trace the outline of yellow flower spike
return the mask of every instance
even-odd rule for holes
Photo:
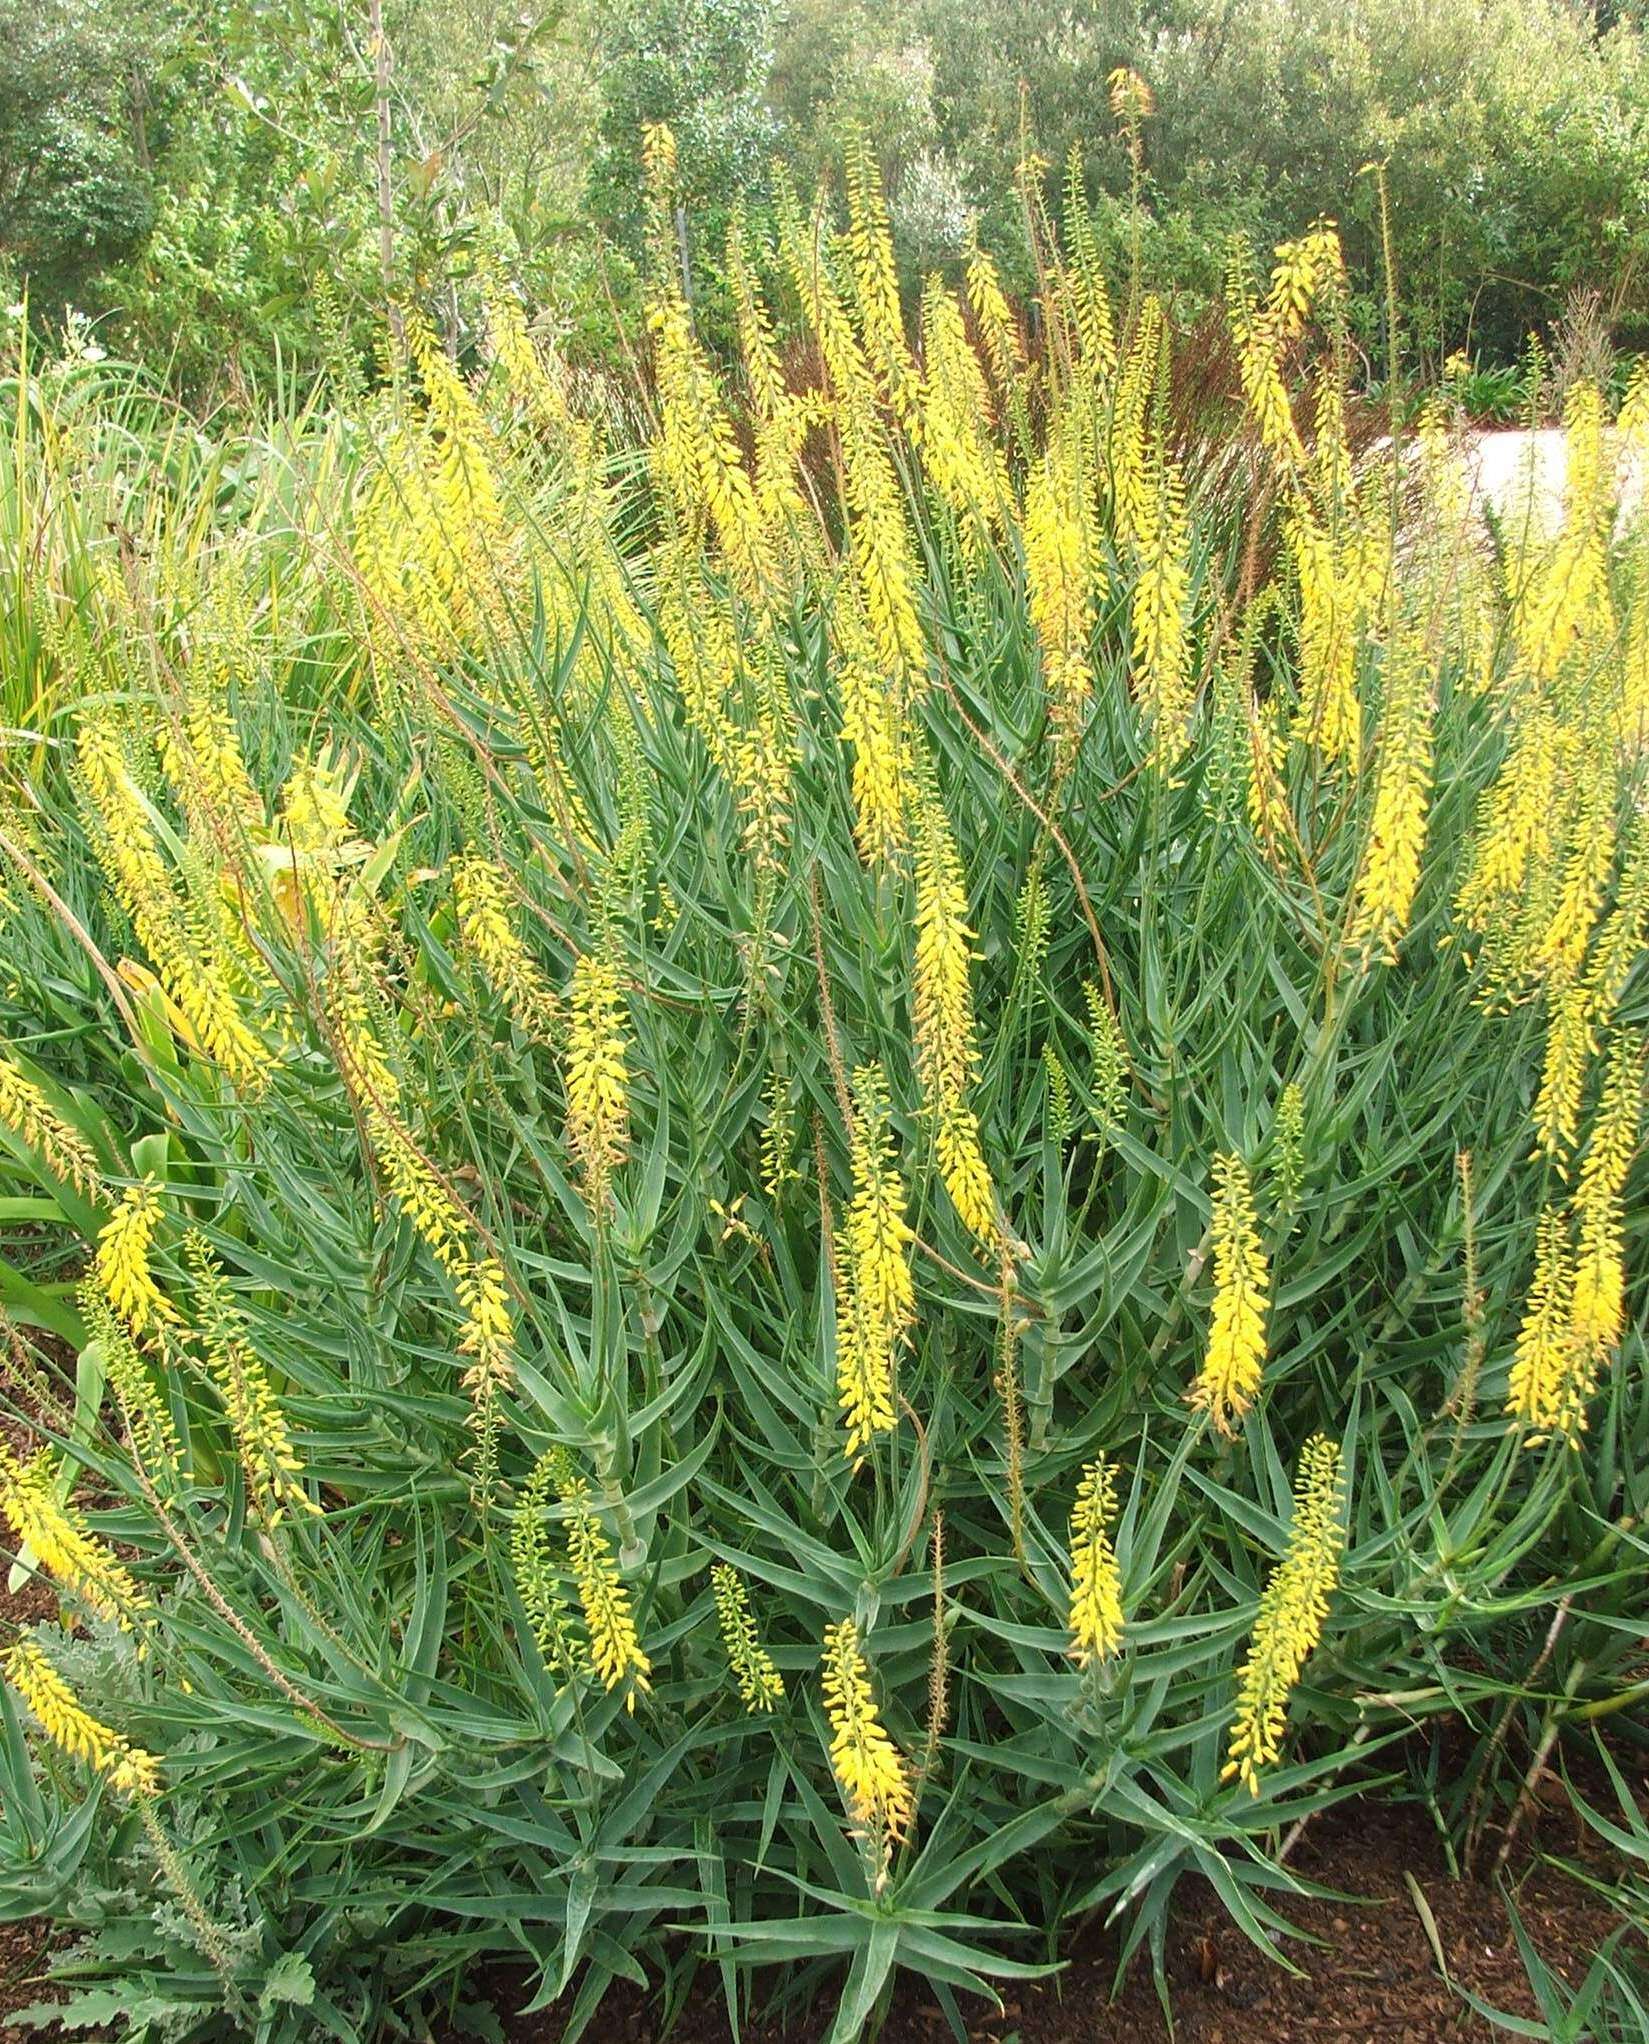
[[[1339,1519],[1343,1456],[1338,1442],[1314,1434],[1302,1450],[1294,1491],[1294,1510],[1284,1557],[1273,1571],[1264,1589],[1248,1655],[1240,1673],[1237,1704],[1221,1779],[1239,1778],[1252,1794],[1258,1795],[1260,1771],[1280,1759],[1289,1699],[1305,1664],[1320,1640],[1330,1598],[1338,1582],[1344,1538]]]
[[[194,1281],[196,1321],[208,1371],[222,1398],[254,1507],[268,1525],[277,1525],[287,1509],[314,1514],[321,1510],[302,1485],[302,1467],[264,1362],[251,1347],[246,1320],[204,1235],[191,1231],[183,1248]]]
[[[880,1863],[878,1886],[884,1878],[892,1844],[904,1838],[915,1816],[915,1803],[907,1763],[880,1720],[856,1624],[846,1619],[827,1629],[824,1642],[823,1695],[831,1732],[830,1759],[851,1819]]]
[[[103,719],[87,716],[80,725],[76,759],[89,806],[87,825],[99,860],[167,994],[184,1019],[189,1047],[216,1063],[233,1082],[252,1093],[260,1089],[267,1077],[271,1055],[241,1015],[236,989],[237,960],[227,951],[222,930],[212,924],[198,905],[180,899],[172,870],[160,856],[149,817],[131,774],[118,733]]]
[[[148,1798],[157,1794],[160,1786],[159,1760],[101,1721],[86,1709],[34,1639],[21,1638],[4,1655],[4,1673],[49,1737],[65,1752],[93,1767],[122,1796]]]
[[[784,1683],[771,1657],[761,1643],[744,1583],[730,1565],[718,1564],[712,1568],[712,1587],[720,1630],[737,1690],[748,1711],[769,1713],[784,1697]]]
[[[747,600],[758,604],[770,596],[776,586],[777,565],[759,501],[743,462],[733,424],[722,403],[708,361],[694,333],[689,312],[679,293],[672,290],[655,304],[651,316],[660,407],[658,469],[688,531],[713,530],[734,581]]]
[[[1022,336],[1003,291],[995,263],[977,239],[977,222],[970,225],[965,264],[968,305],[990,366],[991,376],[1010,422],[1014,447],[1028,451],[1032,439],[1027,400],[1028,372]]]
[[[979,1143],[977,1119],[965,1096],[977,1073],[979,1058],[970,976],[973,935],[967,923],[967,899],[961,864],[949,823],[935,796],[924,800],[919,811],[915,867],[916,933],[913,1010],[917,1069],[927,1109],[934,1121],[940,1175],[960,1219],[981,1242],[993,1241],[997,1227],[995,1194]]]
[[[1118,546],[1136,546],[1152,520],[1156,478],[1152,468],[1150,423],[1153,405],[1164,370],[1164,317],[1160,300],[1154,294],[1144,301],[1129,350],[1120,370],[1110,424],[1107,454],[1115,536]]]
[[[1013,494],[1006,463],[990,433],[991,407],[984,371],[967,336],[960,303],[936,276],[929,279],[923,296],[922,325],[926,374],[922,394],[921,460],[926,474],[957,521],[968,558],[976,558],[993,533],[1002,529]]]
[[[582,1165],[591,1208],[604,1207],[612,1173],[627,1155],[629,1123],[628,1033],[625,1026],[625,1005],[618,972],[607,958],[591,952],[577,959],[567,997],[565,1073],[569,1144]]]
[[[1068,444],[1076,437],[1054,428],[1048,448],[1032,470],[1026,493],[1023,537],[1028,608],[1041,650],[1049,716],[1063,751],[1074,746],[1093,687],[1089,653],[1105,577],[1084,484],[1084,466],[1079,450]]]
[[[1642,1069],[1640,1048],[1633,1038],[1621,1037],[1612,1052],[1594,1127],[1578,1176],[1573,1205],[1579,1224],[1572,1306],[1572,1331],[1579,1347],[1600,1362],[1618,1345],[1623,1328],[1625,1288],[1623,1193],[1638,1138]]]
[[[1103,1455],[1084,1466],[1070,1520],[1069,1656],[1085,1671],[1093,1662],[1111,1658],[1120,1648],[1124,1627],[1121,1574],[1109,1531],[1117,1513],[1116,1471]]]
[[[147,1177],[126,1190],[98,1235],[95,1259],[96,1278],[109,1302],[134,1335],[141,1337],[152,1328],[179,1324],[180,1314],[156,1283],[148,1257],[162,1219],[161,1186],[153,1177]]]
[[[1211,1225],[1215,1296],[1207,1351],[1203,1367],[1189,1395],[1191,1404],[1207,1411],[1216,1429],[1228,1438],[1251,1408],[1261,1386],[1266,1352],[1266,1321],[1270,1291],[1270,1272],[1258,1236],[1250,1176],[1239,1156],[1224,1153],[1215,1159],[1213,1216]]]
[[[95,1277],[80,1287],[79,1304],[89,1331],[101,1349],[108,1381],[125,1424],[137,1466],[162,1490],[171,1487],[178,1469],[180,1448],[168,1402],[124,1321],[119,1317]]]
[[[1526,1433],[1526,1445],[1534,1445],[1555,1435],[1575,1442],[1585,1423],[1585,1403],[1595,1385],[1595,1359],[1577,1342],[1574,1321],[1575,1264],[1569,1221],[1559,1207],[1548,1205],[1537,1225],[1534,1271],[1516,1343],[1508,1387],[1508,1414]]]
[[[25,1464],[0,1440],[0,1512],[12,1529],[18,1549],[28,1548],[45,1572],[98,1616],[124,1630],[132,1630],[135,1615],[151,1604],[148,1595],[72,1506],[59,1501],[47,1451]]]
[[[1272,323],[1256,308],[1249,273],[1250,249],[1240,240],[1233,242],[1227,265],[1225,292],[1228,321],[1237,350],[1241,391],[1265,449],[1289,469],[1304,463],[1304,451],[1279,363],[1280,339]]]
[[[895,1374],[897,1359],[915,1321],[915,1293],[911,1274],[905,1186],[894,1167],[885,1080],[879,1066],[866,1066],[854,1075],[855,1111],[850,1137],[854,1193],[844,1221],[836,1274],[836,1333],[839,1404],[848,1425],[844,1451],[857,1468],[876,1433],[892,1431],[896,1425]]]
[[[1350,942],[1393,964],[1410,918],[1420,878],[1432,774],[1432,676],[1419,643],[1406,633],[1392,646],[1386,662],[1384,709],[1380,729],[1375,791],[1367,841],[1357,878]]]
[[[1362,591],[1355,558],[1336,545],[1310,508],[1298,502],[1285,520],[1285,530],[1298,581],[1301,609],[1300,699],[1294,733],[1329,762],[1339,762],[1353,776],[1361,766],[1362,714],[1357,685],[1358,629],[1363,617]]]
[[[1615,776],[1599,763],[1588,777],[1582,792],[1579,821],[1557,882],[1557,898],[1545,930],[1534,947],[1529,969],[1540,975],[1564,982],[1580,970],[1615,863]]]
[[[863,130],[856,130],[848,137],[845,167],[849,215],[848,244],[853,290],[866,354],[885,397],[900,422],[911,428],[918,423],[921,382],[905,338],[890,221],[878,166]]]
[[[498,1400],[515,1382],[515,1329],[504,1268],[495,1257],[487,1255],[473,1261],[455,1277],[454,1290],[465,1317],[456,1348],[466,1364],[461,1383],[471,1403],[471,1423],[483,1443],[483,1470],[490,1476],[492,1437],[498,1423]]]
[[[96,1157],[87,1141],[53,1109],[45,1093],[10,1057],[0,1050],[0,1121],[59,1178],[93,1201],[100,1197],[100,1175]]]
[[[559,1003],[511,919],[509,877],[497,862],[473,853],[454,858],[450,870],[462,944],[523,1032],[543,1042],[553,1041],[559,1017]]]
[[[1194,690],[1190,667],[1188,539],[1180,468],[1158,444],[1150,462],[1155,484],[1146,488],[1144,515],[1137,541],[1142,565],[1130,602],[1134,689],[1150,735],[1150,759],[1157,772],[1168,775],[1189,746]]]
[[[532,1636],[546,1667],[559,1674],[571,1673],[577,1658],[570,1626],[570,1612],[562,1587],[562,1576],[550,1544],[550,1505],[566,1475],[565,1457],[554,1447],[538,1459],[521,1491],[512,1514],[510,1549],[512,1572]]]
[[[1558,1161],[1567,1158],[1576,1139],[1587,1071],[1596,1046],[1597,999],[1588,979],[1576,978],[1557,985],[1551,992],[1541,1079],[1535,1105],[1536,1152]]]
[[[567,1542],[569,1564],[586,1626],[591,1668],[608,1691],[627,1683],[626,1710],[634,1712],[636,1692],[650,1689],[651,1664],[638,1639],[629,1594],[622,1581],[607,1534],[593,1508],[587,1483],[573,1477],[561,1486],[561,1496],[569,1511]]]
[[[1116,368],[1115,328],[1098,235],[1087,195],[1084,176],[1085,151],[1080,143],[1073,143],[1068,154],[1065,189],[1064,230],[1069,254],[1074,323],[1080,343],[1084,371],[1096,378],[1108,378]]]

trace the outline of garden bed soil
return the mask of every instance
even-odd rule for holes
[[[1444,1981],[1407,1877],[1412,1876],[1428,1906],[1451,1978],[1496,2008],[1527,2018],[1536,2013],[1501,1895],[1488,1883],[1451,1877],[1437,1829],[1417,1805],[1369,1802],[1338,1807],[1307,1829],[1290,1863],[1302,1876],[1349,1899],[1277,1898],[1302,1935],[1287,1947],[1303,1978],[1277,1967],[1246,1941],[1206,1885],[1187,1882],[1169,1936],[1167,1957],[1177,2044],[1304,2044],[1327,2040],[1378,2040],[1378,2044],[1473,2043],[1503,2035]],[[1046,1982],[1007,1985],[1000,2016],[978,2002],[964,2007],[970,2038],[991,2044],[1168,2044],[1169,2035],[1146,1964],[1139,1966],[1114,2001],[1115,1940],[1097,1928],[1075,1939],[1065,1971]],[[1618,1919],[1600,1899],[1549,1864],[1521,1856],[1515,1896],[1522,1921],[1544,1959],[1576,1985]],[[898,1993],[880,2044],[946,2044],[951,2034],[940,2010],[914,1981]],[[597,2044],[663,2044],[655,2013],[642,1996],[617,1990],[586,2035]],[[711,1968],[704,1970],[703,1990],[670,2033],[671,2044],[726,2044],[731,2033]],[[819,2005],[788,2023],[747,2023],[743,2044],[817,2044],[829,2029],[830,2007]],[[562,2019],[552,2011],[504,2020],[508,2044],[557,2044]],[[1543,1846],[1576,1858],[1591,1855],[1572,1818],[1554,1807],[1543,1820]],[[507,1991],[494,1990],[501,2013],[509,2008]]]

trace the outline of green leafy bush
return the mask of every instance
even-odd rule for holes
[[[65,1617],[10,1644],[0,1744],[0,1893],[82,1932],[63,1962],[77,2014],[144,2036],[356,2037],[462,1994],[481,1961],[512,1961],[583,2030],[616,1978],[840,1995],[835,2037],[857,2036],[903,1969],[946,2007],[1051,1962],[1061,1928],[1101,1910],[1161,1969],[1174,1887],[1198,1872],[1262,1946],[1287,1923],[1280,1837],[1394,1766],[1393,1745],[1444,1713],[1484,1735],[1446,1799],[1463,1831],[1550,1739],[1640,1695],[1646,1408],[1638,1100],[1649,857],[1643,798],[1644,525],[1615,526],[1600,393],[1571,393],[1568,522],[1488,553],[1437,404],[1398,450],[1354,466],[1346,449],[1347,288],[1332,233],[1282,249],[1268,286],[1235,268],[1228,305],[1246,420],[1225,444],[1179,435],[1161,304],[1117,320],[1090,235],[1035,242],[1040,355],[975,249],[966,308],[933,286],[917,355],[899,323],[886,209],[861,149],[847,233],[822,241],[782,209],[776,252],[829,383],[787,382],[748,249],[729,252],[749,409],[728,410],[668,263],[652,284],[653,417],[636,449],[488,285],[489,374],[472,385],[414,316],[394,388],[363,408],[172,440],[116,380],[14,381],[0,490],[38,660],[0,817],[7,947],[0,1082],[21,1445],[0,1456],[0,1507]],[[654,232],[675,210],[671,138],[653,134]],[[1643,443],[1641,380],[1617,430]]]

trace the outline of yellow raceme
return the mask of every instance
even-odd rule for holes
[[[1219,1432],[1229,1435],[1254,1404],[1260,1390],[1266,1354],[1266,1324],[1270,1295],[1269,1267],[1257,1231],[1254,1203],[1248,1171],[1236,1155],[1219,1155],[1214,1164],[1214,1205],[1211,1232],[1215,1295],[1204,1363],[1189,1395],[1193,1405],[1206,1411]]]

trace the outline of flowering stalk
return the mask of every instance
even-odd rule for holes
[[[1217,1431],[1229,1437],[1252,1406],[1261,1384],[1266,1351],[1265,1324],[1270,1292],[1269,1268],[1259,1240],[1249,1173],[1238,1156],[1222,1154],[1215,1159],[1212,1234],[1215,1281],[1215,1297],[1206,1358],[1189,1396],[1193,1405],[1207,1410]]]
[[[857,1468],[876,1433],[892,1431],[896,1423],[894,1377],[897,1358],[916,1319],[909,1246],[913,1236],[905,1218],[905,1184],[894,1168],[885,1081],[879,1067],[868,1065],[855,1074],[851,1154],[854,1194],[844,1221],[842,1247],[837,1270],[836,1331],[839,1404],[848,1425],[844,1451]]]
[[[736,1688],[748,1711],[769,1713],[784,1696],[784,1683],[769,1653],[761,1643],[744,1584],[735,1570],[725,1564],[716,1564],[710,1573],[718,1623]]]
[[[831,1732],[830,1757],[850,1817],[860,1832],[876,1869],[875,1884],[879,1891],[886,1883],[892,1847],[906,1835],[915,1815],[914,1796],[906,1761],[885,1729],[879,1716],[856,1624],[845,1619],[827,1630],[824,1643],[823,1696]]]
[[[1305,1664],[1320,1639],[1329,1601],[1338,1580],[1344,1537],[1340,1522],[1342,1456],[1339,1444],[1318,1433],[1303,1448],[1295,1484],[1293,1517],[1284,1558],[1273,1572],[1263,1593],[1248,1656],[1240,1673],[1238,1703],[1230,1733],[1222,1779],[1237,1778],[1257,1796],[1260,1771],[1280,1758],[1289,1699]]]
[[[1082,1670],[1114,1656],[1121,1644],[1124,1625],[1120,1570],[1109,1530],[1117,1512],[1116,1471],[1103,1455],[1085,1465],[1070,1519],[1070,1562],[1071,1584],[1068,1624],[1071,1640],[1068,1652]]]

